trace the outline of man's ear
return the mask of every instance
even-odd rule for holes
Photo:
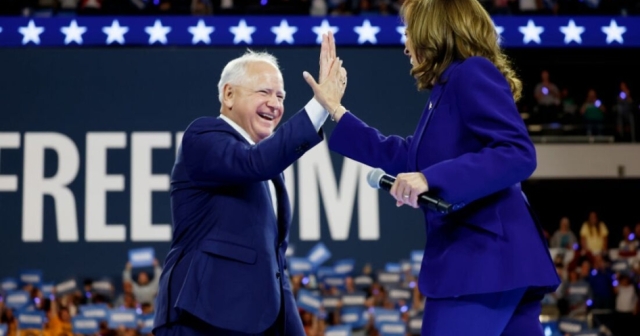
[[[222,104],[229,109],[232,109],[233,105],[234,97],[237,93],[237,91],[228,83],[224,85],[223,90],[223,99]]]

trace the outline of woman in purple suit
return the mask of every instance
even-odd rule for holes
[[[418,89],[430,89],[430,97],[412,136],[384,136],[337,103],[321,101],[337,124],[329,142],[330,149],[352,159],[383,170],[397,179],[390,191],[398,206],[405,205],[421,209],[425,216],[427,239],[419,280],[419,289],[427,297],[422,326],[422,335],[496,336],[501,335],[535,336],[544,335],[539,320],[541,299],[545,293],[554,291],[560,283],[539,224],[535,221],[519,183],[528,178],[536,168],[535,150],[515,103],[520,97],[522,86],[501,50],[493,22],[477,0],[405,0],[402,9],[402,17],[406,25],[406,53],[410,58]],[[456,211],[445,215],[418,205],[418,196],[427,191],[452,204]]]

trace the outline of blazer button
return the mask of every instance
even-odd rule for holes
[[[276,278],[279,279],[280,277],[280,272],[276,272]]]

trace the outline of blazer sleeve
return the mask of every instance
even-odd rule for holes
[[[269,137],[254,145],[250,145],[229,134],[228,131],[212,128],[202,128],[194,127],[186,132],[183,138],[181,153],[189,179],[198,186],[211,187],[233,184],[253,183],[273,179],[298,159],[308,150],[323,140],[323,133],[316,131],[305,110],[301,110],[284,123]]]
[[[351,113],[345,113],[337,124],[329,139],[329,149],[358,162],[374,167],[383,169],[387,173],[393,175],[406,171],[408,153],[408,149],[412,140],[412,135],[405,138],[393,135],[391,136],[384,136],[376,129],[366,124]]]
[[[484,58],[472,57],[463,62],[451,76],[449,84],[456,94],[456,104],[463,123],[463,128],[484,145],[478,152],[469,152],[453,159],[440,162],[422,170],[430,189],[452,204],[462,206],[511,186],[530,177],[536,167],[536,157],[535,148],[529,137],[527,130],[514,102],[509,86],[505,78],[491,62]]]

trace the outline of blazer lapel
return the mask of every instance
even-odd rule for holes
[[[412,145],[410,149],[408,167],[408,171],[414,171],[417,166],[417,150],[433,112],[439,98],[441,90],[441,86],[437,85],[432,89],[430,94],[429,99],[425,107],[420,120],[414,134]]]
[[[278,230],[279,242],[283,241],[287,234],[289,229],[289,225],[291,214],[289,199],[284,180],[284,176],[282,173],[272,180],[272,181],[276,190],[278,209],[277,219],[278,225]]]

